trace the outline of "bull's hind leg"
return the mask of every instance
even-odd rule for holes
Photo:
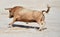
[[[47,29],[46,24],[45,26],[45,21],[41,21],[42,29],[40,30],[44,30]]]
[[[39,31],[43,30],[42,29],[43,24],[39,21],[37,22],[39,25]]]
[[[40,21],[37,21],[37,22],[40,26],[39,31],[41,31],[45,29],[47,29],[43,27],[45,27],[44,22]]]

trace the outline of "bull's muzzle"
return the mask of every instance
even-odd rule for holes
[[[14,16],[9,16],[9,18],[12,18]]]

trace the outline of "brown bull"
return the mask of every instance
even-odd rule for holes
[[[47,11],[45,10],[40,11],[27,9],[21,6],[16,6],[12,8],[7,8],[4,10],[9,10],[9,14],[10,12],[9,17],[14,19],[13,20],[9,25],[12,26],[14,22],[18,21],[29,22],[37,22],[40,26],[39,30],[43,30],[42,29],[44,25],[42,24],[46,21],[43,20],[45,20],[45,16],[44,16],[43,12],[48,13],[50,9],[50,7],[48,5],[47,8],[48,8]]]

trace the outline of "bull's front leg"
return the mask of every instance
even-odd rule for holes
[[[12,22],[10,24],[9,22],[9,27],[12,27],[13,24],[16,20],[16,18],[14,17]]]

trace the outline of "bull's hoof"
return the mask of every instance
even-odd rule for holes
[[[9,25],[8,28],[11,28]]]
[[[9,26],[8,28],[12,28],[14,26],[10,25]]]
[[[10,23],[9,25],[11,25]]]
[[[41,29],[38,30],[41,31],[46,29],[48,28],[43,28]]]
[[[37,30],[42,31],[42,29],[40,28]]]

